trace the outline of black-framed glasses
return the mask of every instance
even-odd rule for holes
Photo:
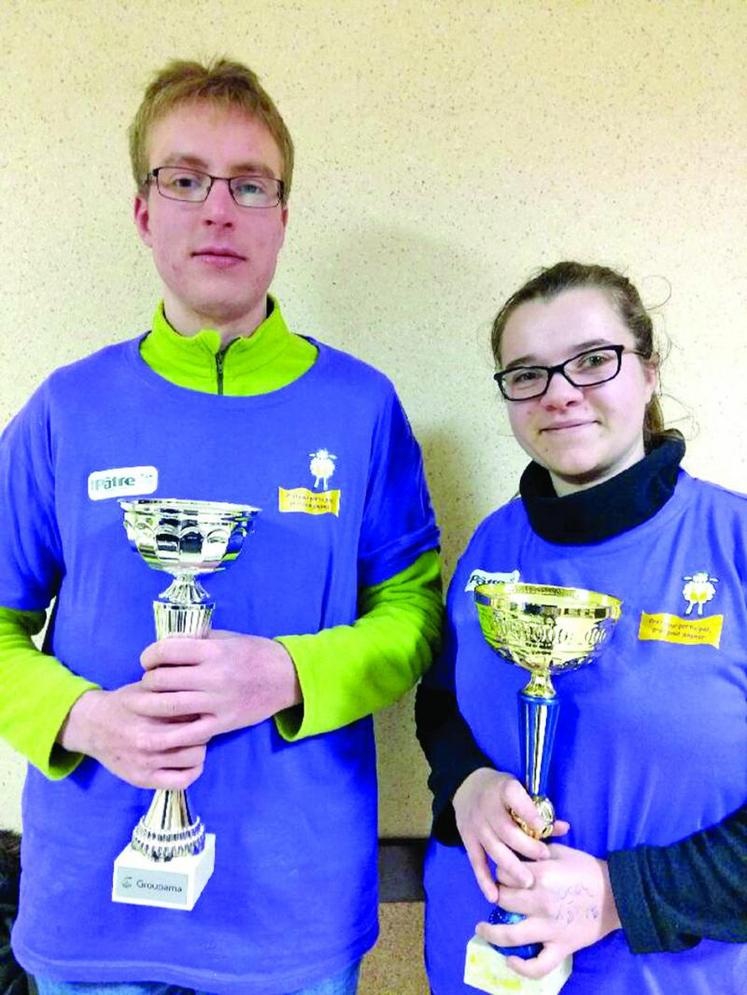
[[[231,177],[214,176],[203,171],[177,166],[161,166],[153,169],[147,175],[148,181],[155,180],[159,194],[168,199],[192,203],[200,203],[206,200],[215,182],[220,181],[226,182],[234,202],[240,207],[253,208],[271,208],[282,202],[284,193],[284,184],[282,180],[272,177],[259,174],[243,175]]]
[[[578,388],[595,386],[614,379],[620,371],[623,353],[631,353],[642,356],[641,352],[618,345],[608,345],[586,350],[555,366],[518,366],[495,373],[494,378],[498,385],[504,398],[510,401],[520,401],[538,398],[547,392],[553,375],[557,373],[561,375],[572,385]]]

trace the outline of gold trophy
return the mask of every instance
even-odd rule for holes
[[[153,604],[157,639],[178,635],[206,639],[211,627],[214,604],[196,577],[225,569],[239,554],[259,508],[218,502],[148,498],[119,501],[124,513],[124,526],[131,546],[151,568],[170,574],[174,579]],[[115,902],[192,910],[214,869],[215,834],[207,833],[201,819],[192,814],[185,790],[156,789],[149,807],[134,829],[131,840],[114,862],[112,897]]]
[[[523,782],[543,821],[542,839],[550,835],[555,817],[553,805],[547,795],[547,783],[560,703],[552,683],[552,677],[591,663],[595,659],[610,635],[621,614],[621,602],[612,596],[579,589],[520,583],[490,583],[476,586],[474,597],[484,639],[507,661],[530,672],[530,680],[518,694],[519,716],[521,733]],[[541,944],[527,944],[521,947],[496,948],[476,935],[468,942],[464,981],[476,989],[494,994],[509,992],[536,995],[556,995],[571,974],[571,956],[543,979],[524,979],[505,965],[505,955],[512,954],[528,959],[538,955]],[[504,924],[517,922],[525,917],[494,906],[489,922]],[[515,816],[515,820],[525,832],[530,832],[525,823]]]

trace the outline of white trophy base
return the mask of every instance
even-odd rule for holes
[[[134,849],[128,844],[114,861],[112,900],[116,902],[189,911],[193,909],[200,895],[213,872],[215,857],[215,835],[208,833],[205,838],[205,846],[202,852],[196,855],[176,857],[167,862],[160,863],[149,859]]]
[[[474,935],[467,945],[464,982],[478,990],[495,995],[555,995],[561,990],[571,973],[572,957],[568,957],[549,974],[539,979],[529,979],[519,975],[506,965],[506,957],[480,937]]]

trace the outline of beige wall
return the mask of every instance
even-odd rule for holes
[[[0,12],[2,116],[0,150],[0,316],[1,419],[4,423],[51,368],[146,328],[159,290],[148,256],[133,232],[125,131],[149,72],[169,57],[229,53],[255,67],[280,105],[297,143],[298,166],[289,233],[275,287],[292,326],[375,362],[395,379],[424,447],[449,570],[478,519],[514,492],[524,458],[513,444],[492,383],[486,329],[499,303],[534,267],[571,256],[626,267],[651,305],[670,297],[659,323],[675,343],[664,374],[673,418],[695,413],[700,432],[687,422],[690,470],[747,491],[747,458],[741,442],[747,370],[745,193],[747,4],[742,0],[607,0],[366,2],[182,0],[5,0]],[[390,836],[427,830],[425,774],[411,731],[410,700],[381,717],[382,831]],[[0,825],[19,822],[20,763],[0,749]]]

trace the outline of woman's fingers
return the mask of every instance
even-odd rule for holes
[[[513,956],[507,957],[506,964],[518,974],[528,978],[535,979],[543,977],[556,968],[567,955],[567,951],[561,945],[549,943],[543,946],[538,957],[526,960]]]
[[[484,848],[476,838],[469,841],[464,840],[467,854],[478,885],[488,902],[495,904],[498,899],[498,889],[490,869]]]
[[[487,922],[479,922],[476,927],[476,933],[488,942],[499,947],[513,947],[542,941],[542,933],[541,926],[536,920],[525,919],[517,923],[502,925],[494,925]]]
[[[533,876],[529,867],[521,861],[514,851],[494,835],[484,840],[483,845],[495,865],[498,878],[501,883],[518,888],[530,888],[533,882]]]

